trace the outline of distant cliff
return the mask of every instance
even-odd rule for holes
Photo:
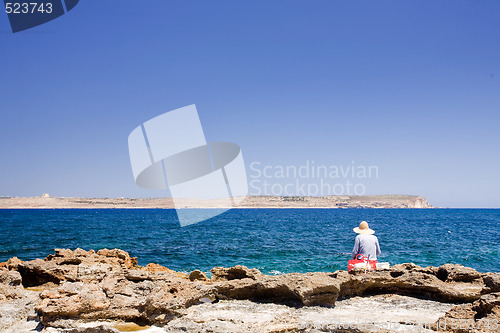
[[[277,196],[248,196],[236,207],[241,208],[433,208],[424,197],[408,195],[373,195],[371,196],[327,196],[323,197]],[[146,199],[134,198],[74,198],[52,197],[0,197],[0,209],[17,208],[174,208],[172,198],[150,198]],[[176,200],[178,208],[223,208],[228,207],[226,200],[210,200],[183,199]]]
[[[433,208],[425,198],[420,196],[404,195],[380,195],[358,196],[354,195],[352,196],[335,196],[313,197],[283,197],[261,196],[250,196],[246,198],[241,206],[250,207],[261,207],[306,208],[308,207],[313,208],[317,207],[326,208]]]

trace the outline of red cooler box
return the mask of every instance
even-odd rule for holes
[[[361,254],[358,254],[355,259],[349,260],[348,261],[348,271],[349,271],[355,268],[363,269],[367,268],[369,270],[375,270],[376,268],[377,261],[375,260],[368,260],[368,258]]]

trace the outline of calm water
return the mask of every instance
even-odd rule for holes
[[[376,230],[383,254],[378,259],[392,264],[412,262],[422,265],[438,265],[449,262],[462,264],[483,271],[500,272],[500,210],[488,209],[435,209],[429,210],[377,209],[236,209],[204,222],[183,228],[178,227],[175,210],[98,210],[69,209],[65,210],[0,210],[0,262],[16,256],[24,260],[45,257],[56,248],[75,248],[80,247],[84,249],[121,248],[138,257],[140,265],[155,262],[180,271],[189,271],[196,269],[206,271],[215,266],[232,266],[238,264],[254,267],[271,274],[313,271],[331,271],[345,268],[352,250],[355,233],[351,230],[363,219],[369,221],[370,227]]]

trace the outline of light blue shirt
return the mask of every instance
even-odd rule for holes
[[[354,248],[352,254],[353,259],[357,256],[355,255],[361,254],[367,257],[371,260],[377,260],[377,255],[381,255],[378,239],[375,235],[362,234],[356,235]]]

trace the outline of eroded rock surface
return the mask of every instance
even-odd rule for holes
[[[12,271],[5,268],[0,267],[0,302],[14,299],[23,297],[24,291],[22,285],[22,278],[20,273],[16,271]]]
[[[423,300],[406,296],[392,295],[378,295],[363,297],[353,297],[349,299],[338,301],[335,307],[322,307],[318,306],[304,307],[290,307],[282,304],[264,303],[257,303],[245,300],[235,301],[222,301],[217,303],[197,305],[189,308],[185,316],[173,320],[165,326],[167,332],[193,332],[197,333],[214,332],[305,332],[385,332],[392,325],[394,331],[405,332],[432,332],[424,326],[430,327],[430,324],[446,313],[454,305],[427,300]]]
[[[13,327],[23,318],[30,318],[47,329],[82,330],[82,323],[97,322],[118,322],[163,326],[181,330],[193,325],[193,309],[217,307],[218,302],[248,301],[264,310],[273,304],[281,309],[329,309],[357,298],[366,299],[383,295],[390,297],[409,296],[443,304],[448,308],[435,318],[455,318],[469,319],[475,322],[498,319],[499,315],[500,273],[481,273],[471,268],[449,264],[438,267],[422,267],[412,264],[396,265],[387,270],[373,271],[366,274],[362,271],[341,271],[331,272],[295,273],[272,276],[263,274],[256,269],[239,266],[229,268],[217,267],[211,270],[212,276],[209,280],[203,272],[194,271],[190,274],[180,273],[153,263],[141,268],[127,252],[118,249],[93,251],[57,249],[46,258],[23,262],[14,258],[0,265],[0,302],[9,309],[22,308],[32,309],[27,311],[10,311],[10,321],[3,320],[1,328]],[[201,332],[221,329],[252,330],[255,325],[244,320],[237,323],[235,328],[230,322],[221,323],[211,319],[204,325],[195,325],[194,329]],[[270,330],[287,331],[300,331],[297,320],[287,319],[282,322],[274,317],[269,323]],[[401,306],[393,305],[397,311],[401,311]]]
[[[437,330],[442,327],[446,327],[448,332],[464,333],[465,332],[500,332],[500,292],[497,292],[484,295],[478,300],[472,303],[457,305],[447,312],[445,316],[441,317],[434,327]]]

